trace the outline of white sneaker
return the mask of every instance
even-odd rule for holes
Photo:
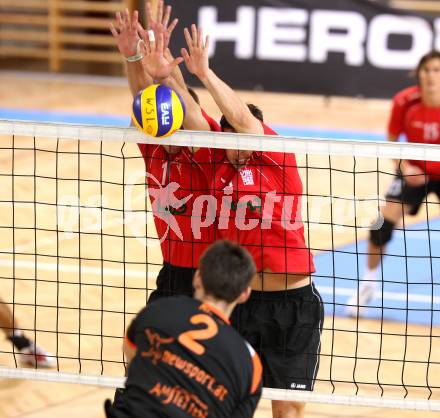
[[[48,353],[39,347],[32,343],[32,345],[21,350],[19,356],[19,360],[22,366],[37,368],[47,368],[51,367],[55,364],[55,360],[54,356]]]
[[[350,298],[347,303],[346,312],[348,316],[355,317],[360,317],[364,316],[368,308],[367,308],[370,303],[375,295],[377,286],[375,281],[362,281],[359,287],[359,291],[354,293]]]

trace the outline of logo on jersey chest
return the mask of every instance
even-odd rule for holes
[[[241,169],[239,172],[244,185],[254,185],[254,178],[253,173],[251,169]]]

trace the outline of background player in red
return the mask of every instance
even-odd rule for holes
[[[260,354],[264,368],[263,386],[288,389],[312,390],[318,369],[320,345],[320,334],[323,322],[323,305],[319,294],[311,281],[310,274],[314,272],[313,258],[305,243],[300,206],[302,187],[294,154],[229,150],[224,151],[224,158],[217,158],[218,152],[210,152],[202,149],[193,156],[200,161],[210,161],[206,154],[215,157],[205,171],[221,208],[218,215],[217,228],[221,237],[237,242],[245,247],[253,256],[259,273],[251,283],[252,291],[249,301],[237,307],[232,317],[232,322]],[[221,122],[222,131],[255,134],[277,135],[274,131],[262,122],[262,112],[253,105],[246,106],[231,88],[216,76],[209,66],[208,55],[208,37],[206,43],[201,30],[192,25],[191,32],[184,30],[189,51],[182,49],[182,55],[189,71],[197,76],[210,93],[223,114]],[[296,402],[272,401],[273,416],[279,418],[301,417],[304,413],[304,404]]]
[[[385,247],[392,237],[393,230],[404,214],[415,215],[428,194],[433,192],[440,198],[440,162],[422,161],[395,160],[396,176],[386,195],[386,205],[382,208],[380,218],[375,224],[379,229],[371,228],[368,247],[368,262],[367,269],[359,286],[359,290],[348,301],[347,313],[352,316],[362,315],[373,298],[377,288],[378,269],[386,251]],[[394,98],[388,128],[388,140],[397,141],[400,135],[404,134],[407,142],[440,144],[440,52],[432,51],[422,57],[415,71],[418,85],[407,88],[399,92]]]
[[[152,205],[155,224],[159,236],[164,263],[156,282],[157,290],[151,294],[150,300],[160,296],[192,293],[192,278],[202,253],[214,239],[213,228],[202,228],[200,238],[195,238],[192,229],[192,205],[198,196],[208,193],[208,188],[205,177],[199,167],[192,160],[189,150],[185,147],[138,144],[146,165],[148,191]],[[196,97],[191,95],[177,66],[178,61],[165,52],[172,32],[177,23],[177,18],[170,23],[171,6],[164,7],[163,1],[159,1],[156,20],[152,16],[151,4],[147,1],[146,8],[150,34],[138,23],[138,12],[134,11],[131,17],[127,9],[123,14],[116,13],[116,27],[111,24],[111,31],[116,40],[120,51],[127,61],[127,75],[133,96],[161,77],[173,79],[173,85],[183,98],[187,109],[184,124],[185,129],[202,130],[219,130],[218,125],[201,110]],[[167,187],[174,182],[178,184],[178,189],[169,193]],[[177,227],[171,227],[171,218],[176,221]],[[141,35],[145,40],[142,47]],[[163,73],[157,73],[158,67]]]
[[[229,317],[236,304],[244,302],[250,295],[249,284],[256,271],[252,258],[245,249],[226,241],[219,241],[207,249],[200,261],[200,266],[194,277],[195,299],[183,296],[162,299],[150,304],[139,313],[128,328],[124,348],[129,365],[125,390],[117,390],[113,405],[106,400],[107,418],[176,417],[212,417],[243,418],[252,417],[261,394],[261,377],[262,367],[258,356],[252,348],[229,323]]]

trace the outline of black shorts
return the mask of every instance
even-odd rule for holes
[[[192,281],[196,269],[192,268],[180,267],[164,262],[156,280],[156,289],[150,295],[148,301],[150,302],[159,298],[180,295],[193,296],[193,290]]]
[[[416,215],[422,203],[426,200],[426,196],[432,192],[434,192],[440,200],[440,181],[428,181],[425,185],[414,187],[407,185],[403,177],[398,173],[387,191],[386,198],[387,201],[399,202],[409,206],[410,208],[409,214]]]
[[[301,288],[286,291],[264,292],[252,291],[251,296],[245,304],[237,305],[231,317],[231,322],[260,355],[263,365],[263,383],[265,387],[304,390],[313,390],[314,382],[319,368],[320,340],[323,325],[324,315],[323,303],[321,297],[313,284]]]

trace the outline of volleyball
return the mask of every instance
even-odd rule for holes
[[[165,137],[169,136],[182,126],[185,114],[185,105],[180,95],[170,88],[164,85],[154,84],[139,92],[134,99],[132,109],[132,119],[135,125],[145,134],[156,137]]]

